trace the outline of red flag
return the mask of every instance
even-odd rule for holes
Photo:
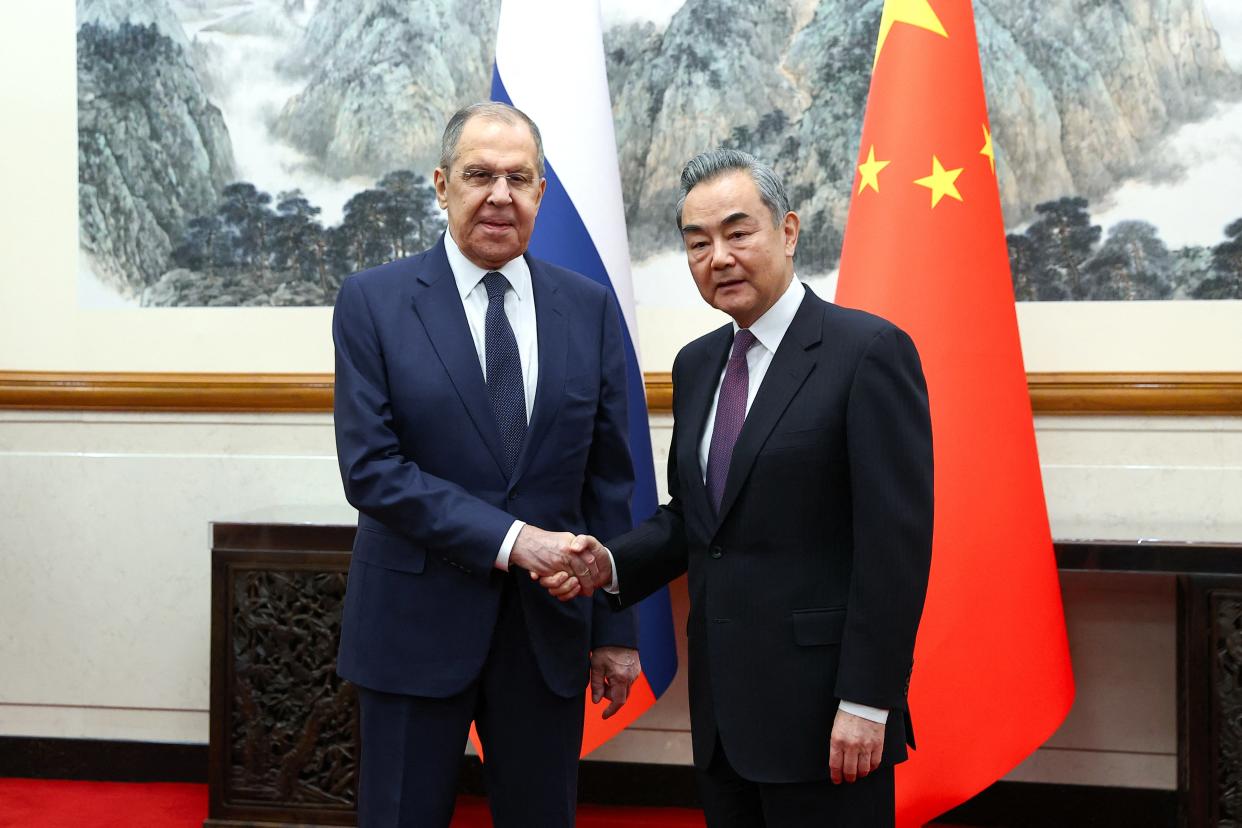
[[[1074,690],[1061,599],[1040,475],[1029,396],[1022,359],[971,0],[885,0],[841,264],[837,302],[875,312],[905,329],[917,343],[928,382],[935,451],[935,529],[929,593],[917,641],[909,700],[919,747],[897,771],[898,825],[920,825],[972,796],[1013,768],[1051,735],[1068,713]]]

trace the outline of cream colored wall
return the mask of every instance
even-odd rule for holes
[[[206,742],[208,734],[210,572],[208,522],[284,507],[314,512],[327,521],[348,521],[352,516],[339,491],[330,417],[323,415],[167,415],[0,412],[0,735]],[[1065,574],[1062,581],[1078,686],[1078,698],[1064,726],[1009,778],[1033,781],[1169,788],[1175,785],[1174,581],[1169,577]],[[1242,418],[1044,418],[1037,430],[1053,530],[1056,537],[1242,539]],[[597,759],[685,764],[690,758],[684,669],[666,696],[637,725],[594,754]],[[652,423],[657,469],[666,461],[671,419],[660,415]],[[676,585],[673,598],[678,619],[685,619],[685,585]]]
[[[328,516],[344,513],[330,419],[327,415],[179,416],[0,412],[0,630],[0,734],[198,742],[207,741],[210,620],[210,567],[208,522],[276,506],[308,505]]]

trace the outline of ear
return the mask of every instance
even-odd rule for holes
[[[534,199],[536,208],[540,205],[546,189],[547,182],[546,178],[540,177],[538,190]]]
[[[445,171],[438,167],[433,171],[433,182],[439,207],[443,210],[447,210],[447,189],[448,179]]]
[[[785,216],[782,229],[785,237],[785,253],[787,257],[792,258],[795,253],[799,236],[800,224],[800,220],[796,212],[790,211]]]

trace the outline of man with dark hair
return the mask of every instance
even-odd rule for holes
[[[524,255],[546,185],[539,130],[525,114],[505,104],[482,103],[458,111],[447,125],[434,183],[440,206],[448,212],[448,232],[428,251],[351,276],[342,285],[332,325],[336,352],[335,421],[338,455],[346,497],[360,512],[343,613],[338,672],[359,687],[361,726],[359,825],[448,827],[469,724],[476,721],[495,826],[568,828],[573,822],[587,676],[609,701],[606,717],[622,705],[639,670],[633,612],[612,610],[601,595],[557,602],[532,580],[560,568],[582,567],[563,550],[574,533],[618,534],[629,527],[633,471],[628,451],[625,376],[619,308],[607,289],[578,274]]]
[[[704,300],[732,317],[733,322],[683,347],[673,365],[675,422],[668,464],[669,502],[644,524],[602,546],[592,538],[576,538],[577,566],[540,580],[562,599],[602,587],[627,607],[682,573],[689,572],[689,685],[695,763],[709,828],[888,827],[894,823],[893,764],[903,760],[914,738],[906,702],[915,636],[926,592],[932,538],[932,450],[928,399],[918,356],[909,336],[879,317],[825,303],[799,281],[792,266],[801,225],[775,172],[744,152],[721,149],[696,156],[683,169],[677,219],[692,276]]]

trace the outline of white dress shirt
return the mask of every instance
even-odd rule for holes
[[[805,289],[795,274],[785,292],[749,329],[757,341],[746,353],[748,370],[747,415],[775,354],[805,296]],[[706,482],[706,471],[717,406],[727,363],[720,373],[699,448],[700,471],[702,479]],[[882,724],[887,722],[888,710],[877,708],[842,700],[839,706],[842,711]],[[614,566],[614,579],[608,591],[618,592],[618,583]],[[740,327],[735,322],[733,328],[735,336]]]
[[[504,310],[515,336],[521,366],[528,424],[533,411],[538,375],[537,325],[531,275],[525,259],[519,256],[497,270],[506,277],[510,286],[504,297]],[[463,305],[469,328],[479,359],[484,379],[486,379],[485,322],[489,300],[482,280],[488,271],[471,262],[460,250],[450,231],[446,231],[444,236],[445,250]],[[525,521],[515,520],[498,550],[495,567],[507,571],[509,558],[515,541]]]

